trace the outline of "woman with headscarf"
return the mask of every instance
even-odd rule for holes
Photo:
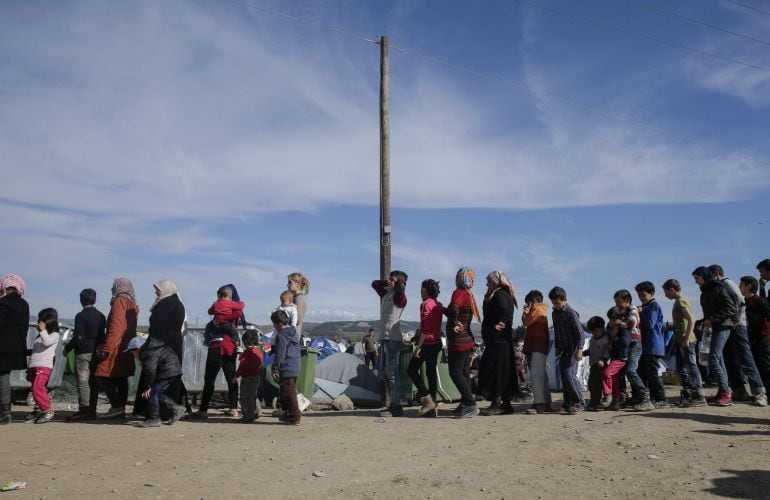
[[[455,409],[455,414],[458,418],[473,417],[479,413],[472,390],[470,374],[470,358],[475,345],[475,340],[471,331],[471,323],[474,317],[480,323],[480,314],[473,294],[471,290],[475,280],[475,273],[470,267],[461,267],[456,274],[456,289],[453,293],[449,304],[443,312],[447,317],[446,333],[449,371],[450,376],[461,395],[460,405]]]
[[[116,278],[113,283],[112,290],[111,308],[107,320],[107,329],[104,343],[97,348],[98,362],[95,373],[100,386],[107,395],[110,402],[110,408],[108,412],[97,417],[103,419],[124,418],[128,394],[128,378],[134,374],[135,366],[133,354],[125,351],[131,339],[136,337],[136,330],[139,307],[136,303],[134,289],[131,281],[127,278]]]
[[[517,305],[514,288],[507,276],[498,270],[487,275],[487,292],[484,297],[483,310],[482,333],[485,349],[480,361],[479,372],[479,392],[493,403],[479,413],[483,415],[513,414],[512,398],[518,389],[518,380],[515,373],[515,364],[513,347],[512,328],[514,310]]]
[[[0,424],[7,424],[12,423],[11,408],[12,399],[11,395],[10,372],[14,370],[21,370],[27,368],[27,336],[29,321],[29,305],[23,298],[26,286],[22,278],[14,274],[7,274],[0,281]]]
[[[185,309],[179,297],[176,285],[172,280],[164,279],[153,284],[156,298],[150,309],[148,339],[157,339],[152,342],[160,342],[170,347],[176,353],[181,366],[183,355],[183,330],[185,319]],[[147,417],[147,400],[140,395],[148,389],[147,383],[142,376],[138,386],[132,415]],[[175,379],[171,386],[170,385],[165,394],[179,405],[182,404],[184,389],[181,379]]]

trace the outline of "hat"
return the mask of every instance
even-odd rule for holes
[[[144,344],[146,340],[145,338],[140,336],[135,336],[137,337],[132,338],[128,344],[127,348],[123,351],[126,352],[136,349],[140,349]]]

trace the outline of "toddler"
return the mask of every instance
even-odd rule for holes
[[[263,360],[263,355],[259,347],[259,333],[253,330],[248,330],[243,336],[244,351],[239,357],[239,365],[232,380],[234,384],[240,376],[241,380],[240,391],[240,402],[242,414],[241,422],[246,423],[251,423],[260,416],[261,410],[260,404],[257,394],[261,380],[261,372]]]
[[[609,338],[606,331],[604,318],[593,316],[587,323],[587,328],[592,334],[588,348],[582,355],[589,357],[589,381],[590,401],[586,408],[587,410],[596,411],[600,409],[602,393],[602,374],[607,363],[609,347]]]
[[[233,300],[233,289],[229,286],[222,286],[217,293],[217,299],[208,310],[208,314],[215,316],[206,326],[204,337],[206,345],[223,340],[224,336],[228,336],[237,347],[239,343],[237,328],[239,321],[242,316],[245,305],[244,301]]]
[[[45,308],[39,312],[37,328],[39,332],[29,353],[31,355],[26,379],[32,383],[32,393],[36,408],[28,419],[34,419],[34,424],[41,424],[51,421],[55,416],[48,396],[47,385],[53,368],[56,349],[60,339],[58,319],[58,312],[52,308]]]

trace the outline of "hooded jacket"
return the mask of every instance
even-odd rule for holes
[[[149,387],[154,383],[158,381],[172,378],[182,374],[181,365],[178,357],[175,351],[169,346],[157,338],[153,337],[149,337],[141,348],[139,358],[142,364],[142,383],[145,387]]]

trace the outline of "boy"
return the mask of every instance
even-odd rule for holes
[[[527,356],[533,393],[533,405],[531,409],[534,413],[546,413],[551,411],[551,396],[546,365],[550,344],[547,315],[548,307],[543,301],[543,294],[537,290],[532,290],[525,297],[525,304],[522,317],[522,323],[526,328],[524,340],[523,351]]]
[[[759,272],[759,293],[760,297],[764,298],[768,298],[766,292],[765,286],[768,281],[770,281],[770,259],[764,259],[757,264],[756,268]]]
[[[665,346],[663,334],[663,315],[662,310],[654,297],[655,289],[653,282],[645,281],[636,285],[635,289],[642,304],[642,310],[640,314],[640,327],[642,350],[640,361],[641,376],[647,385],[647,389],[642,392],[640,402],[634,405],[635,411],[648,411],[668,406],[665,390],[659,371],[659,360],[663,358],[665,351]]]
[[[272,377],[279,382],[280,390],[280,403],[285,413],[280,418],[282,423],[289,425],[299,425],[301,416],[297,400],[296,383],[300,368],[300,348],[295,327],[289,325],[289,318],[286,312],[280,310],[272,313],[271,318],[275,331],[272,348],[275,353],[275,357],[272,366]]]
[[[682,383],[682,389],[680,407],[699,407],[707,405],[703,390],[702,381],[698,367],[696,345],[697,339],[694,331],[695,321],[689,301],[682,295],[680,283],[675,279],[669,279],[662,285],[666,299],[673,300],[672,317],[674,325],[674,333],[673,344],[679,373]]]
[[[239,346],[239,339],[237,328],[239,321],[243,315],[243,311],[245,307],[245,303],[238,300],[233,300],[233,289],[229,286],[223,286],[218,289],[217,294],[217,299],[208,310],[208,314],[213,315],[213,319],[206,326],[204,337],[206,345],[223,340],[225,336],[229,337],[235,346]]]
[[[83,309],[75,316],[73,337],[64,349],[64,356],[67,357],[70,351],[75,350],[75,370],[79,407],[77,412],[66,419],[68,421],[80,421],[94,419],[96,415],[96,409],[98,401],[98,390],[94,373],[96,361],[95,353],[97,346],[103,343],[106,331],[106,318],[94,305],[96,301],[96,291],[88,288],[81,291],[79,298]]]
[[[588,356],[589,360],[589,378],[588,382],[590,394],[590,400],[585,410],[593,411],[597,411],[601,408],[609,406],[609,399],[605,404],[602,392],[602,377],[608,356],[609,346],[609,338],[606,331],[604,318],[593,316],[587,323],[587,328],[592,335],[589,341],[588,349],[583,352],[583,356]]]
[[[631,330],[615,306],[608,311],[610,345],[609,362],[602,373],[602,396],[601,405],[604,409],[618,412],[621,408],[622,391],[621,386],[621,379],[629,354],[629,347],[631,340]]]
[[[583,355],[583,328],[579,319],[579,314],[567,304],[567,296],[565,290],[560,287],[555,287],[547,294],[553,306],[552,321],[555,337],[555,346],[563,389],[563,402],[560,409],[560,414],[575,414],[584,410],[585,404],[581,386],[577,378],[578,365]]]
[[[620,373],[621,407],[631,407],[641,401],[641,394],[646,390],[646,386],[638,373],[639,362],[642,350],[641,343],[641,334],[639,328],[639,313],[637,308],[633,306],[631,292],[625,289],[615,291],[613,298],[617,315],[612,314],[614,319],[610,319],[609,325],[611,329],[627,328],[629,333],[628,356],[626,362]],[[626,398],[626,387],[625,383],[626,377],[631,386],[632,394],[631,398]]]
[[[756,294],[759,284],[756,278],[749,276],[745,276],[740,279],[739,289],[745,300],[748,325],[748,333],[752,354],[765,387],[770,387],[770,333],[767,320],[770,316],[770,306],[767,299]]]
[[[380,377],[382,385],[382,397],[386,407],[379,415],[383,417],[401,417],[404,413],[401,403],[399,363],[401,349],[403,345],[403,338],[400,325],[400,319],[407,302],[405,290],[408,278],[407,274],[401,271],[396,270],[391,272],[387,280],[374,280],[371,285],[380,298],[380,332],[379,337],[380,347]]]
[[[233,377],[234,384],[240,376],[241,380],[240,391],[240,401],[242,413],[242,417],[240,421],[243,423],[251,423],[260,416],[261,409],[257,394],[261,381],[260,377],[263,359],[263,355],[259,347],[259,334],[253,330],[247,330],[244,334],[242,339],[245,349],[239,358],[239,365]]]
[[[148,399],[149,417],[145,420],[136,424],[139,428],[159,427],[161,423],[160,414],[160,403],[164,404],[171,408],[172,415],[168,422],[169,426],[180,419],[185,411],[185,407],[177,404],[164,393],[174,381],[181,376],[182,372],[178,356],[173,349],[155,337],[146,338],[137,336],[130,341],[125,352],[131,352],[135,358],[139,358],[142,364],[142,385],[150,388],[141,394],[143,398]]]

